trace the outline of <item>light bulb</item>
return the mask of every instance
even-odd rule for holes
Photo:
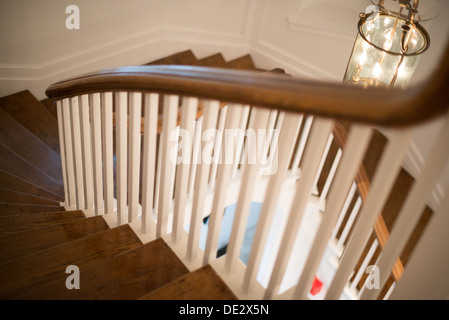
[[[367,52],[365,51],[364,50],[362,54],[361,54],[359,62],[360,62],[360,65],[364,65],[367,59]]]
[[[405,76],[406,71],[405,64],[406,63],[402,63],[398,70],[398,76],[401,77]]]
[[[374,75],[377,80],[380,76],[382,72],[382,70],[381,66],[379,62],[378,61],[375,65],[373,72]]]

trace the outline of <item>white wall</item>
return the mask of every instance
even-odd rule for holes
[[[250,52],[258,67],[268,69],[280,66],[295,77],[340,82],[343,76],[356,34],[357,15],[371,3],[367,0],[136,0],[0,0],[0,97],[28,88],[39,100],[45,98],[45,88],[52,83],[71,76],[106,68],[145,63],[182,50],[192,49],[198,58],[220,52],[229,60]],[[449,33],[449,1],[441,1],[442,15],[425,24],[432,38],[432,44],[428,52],[422,56],[413,84],[424,80],[436,68]],[[413,175],[418,174],[429,148],[428,138],[435,135],[441,123],[424,124],[414,140],[414,146],[405,165]],[[65,26],[66,15],[65,8],[71,4],[79,5],[81,21],[81,30],[67,30]],[[449,185],[449,172],[441,181],[442,189]]]

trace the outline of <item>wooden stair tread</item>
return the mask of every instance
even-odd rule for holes
[[[44,250],[57,246],[70,241],[76,240],[89,235],[108,230],[109,228],[102,216],[87,218],[41,228],[24,231],[0,237],[0,264],[1,264]]]
[[[0,216],[11,215],[16,215],[29,214],[40,213],[61,212],[65,211],[65,208],[60,206],[31,205],[27,204],[26,205],[20,204],[0,204]]]
[[[22,231],[46,227],[50,225],[59,224],[65,222],[73,221],[79,219],[85,218],[83,211],[65,211],[63,212],[37,213],[30,214],[16,215],[4,215],[0,216],[0,235],[5,235]]]
[[[26,90],[1,98],[0,99],[0,108],[9,114],[41,140],[59,154],[60,153],[59,144],[58,124],[56,119],[52,115],[28,90]]]
[[[156,60],[152,62],[145,64],[148,65],[166,65],[164,64],[171,65],[198,65],[198,61],[197,59],[191,50],[187,50],[185,51],[179,52],[161,59]]]
[[[227,64],[222,54],[221,53],[217,53],[217,54],[212,55],[199,60],[199,64],[200,66],[211,67],[221,67],[226,68],[227,66]]]
[[[53,100],[49,99],[45,99],[40,101],[40,103],[52,114],[55,119],[57,119],[57,111],[56,104],[51,101]]]
[[[187,269],[162,239],[157,239],[134,250],[126,252],[100,264],[98,264],[87,270],[80,269],[80,289],[76,290],[67,290],[64,282],[60,281],[49,284],[49,285],[21,297],[25,299],[62,299],[66,300],[71,299],[119,299],[123,300],[136,299],[145,294],[160,287],[173,280],[187,273]]]
[[[26,181],[52,193],[63,196],[64,194],[64,190],[63,185],[57,182],[57,181],[45,174],[36,167],[31,164],[8,149],[0,145],[0,169],[25,181]]]
[[[60,202],[64,201],[63,197],[50,192],[35,185],[18,177],[4,171],[0,169],[0,187],[6,189],[23,193],[40,197],[46,199]]]
[[[19,192],[6,189],[0,187],[0,203],[23,204],[34,204],[52,206],[58,206],[60,202],[56,201],[47,199],[32,195]]]
[[[228,62],[227,64],[228,68],[244,70],[256,70],[255,64],[254,63],[250,55],[248,54]]]
[[[0,144],[7,148],[34,166],[58,182],[62,182],[62,171],[60,155],[57,153],[24,127],[11,116],[0,108]]]
[[[193,272],[187,274],[152,292],[140,298],[142,300],[237,300],[237,298],[223,281],[217,274],[209,264]]]
[[[60,281],[62,286],[65,288],[65,280],[69,275],[65,273],[67,266],[72,265],[76,265],[80,271],[87,269],[97,264],[107,260],[119,254],[136,248],[142,244],[136,235],[128,225],[115,228],[101,232],[42,251],[36,253],[11,262],[0,265],[0,299],[13,299],[39,288],[53,281]],[[82,281],[82,285],[87,283]]]

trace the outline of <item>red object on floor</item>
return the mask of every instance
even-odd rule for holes
[[[315,296],[317,294],[321,291],[323,284],[315,275],[315,278],[313,282],[312,287],[310,291],[311,295]]]

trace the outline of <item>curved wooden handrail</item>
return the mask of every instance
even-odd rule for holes
[[[370,182],[367,174],[363,165],[361,165],[357,173],[355,178],[357,189],[362,200],[364,204],[367,200],[370,187]],[[373,227],[375,235],[380,245],[381,249],[384,249],[388,240],[389,236],[389,232],[386,224],[383,218],[382,214],[379,214]],[[333,132],[334,138],[337,144],[340,148],[344,149],[347,139],[348,134],[345,127],[339,122],[335,122]],[[404,271],[404,267],[402,262],[399,257],[392,270],[393,278],[394,276],[395,281],[399,281]]]
[[[254,71],[244,71],[215,68],[184,66],[139,66],[110,69],[88,74],[53,84],[45,92],[50,99],[59,99],[89,93],[111,91],[134,91],[157,92],[190,96],[278,109],[291,112],[298,112],[342,120],[348,120],[385,126],[400,126],[416,124],[439,115],[449,108],[449,44],[436,71],[428,81],[407,90],[384,88],[363,88],[347,84],[300,80],[273,73],[262,73]]]

